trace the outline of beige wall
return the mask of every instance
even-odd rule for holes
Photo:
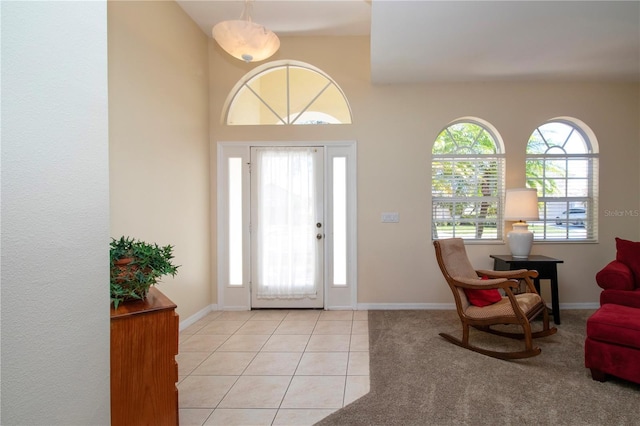
[[[176,245],[178,260],[183,266],[178,276],[160,287],[177,302],[183,319],[216,302],[216,141],[277,141],[356,140],[358,145],[358,302],[363,305],[401,303],[451,303],[450,294],[437,269],[430,234],[430,149],[439,131],[454,119],[471,115],[490,122],[501,133],[507,152],[507,188],[524,185],[524,149],[530,132],[546,120],[560,116],[574,117],[586,123],[596,134],[600,148],[600,243],[591,244],[535,244],[533,253],[559,257],[566,262],[559,267],[561,304],[596,303],[599,292],[593,274],[615,256],[614,236],[640,240],[640,217],[606,217],[603,211],[640,209],[639,84],[582,82],[538,83],[486,83],[370,85],[368,37],[330,38],[310,37],[282,38],[281,49],[270,60],[290,59],[309,63],[325,71],[342,87],[352,106],[354,125],[330,126],[224,126],[220,124],[224,101],[237,81],[255,66],[229,57],[172,3],[109,5],[112,235],[129,234]],[[489,253],[508,253],[508,247],[500,243],[468,246],[470,257],[477,267],[491,267]],[[381,224],[380,212],[399,211],[399,224]]]
[[[594,274],[615,256],[614,236],[640,240],[640,217],[605,217],[604,210],[631,210],[640,208],[639,164],[640,150],[638,123],[640,91],[638,84],[576,83],[499,83],[417,84],[373,86],[369,80],[369,38],[354,37],[349,38],[283,38],[280,51],[269,60],[292,59],[310,63],[326,72],[342,87],[353,108],[354,124],[341,126],[284,126],[226,127],[219,124],[223,105],[230,90],[252,66],[228,57],[214,42],[210,40],[210,105],[213,148],[217,141],[250,140],[356,140],[358,145],[358,300],[359,304],[422,303],[451,303],[450,293],[438,270],[430,236],[430,150],[436,136],[450,121],[467,116],[478,117],[494,125],[504,140],[507,154],[506,187],[524,186],[524,158],[526,142],[535,127],[554,117],[567,116],[582,120],[595,132],[601,152],[600,165],[599,244],[535,244],[532,253],[557,257],[565,261],[559,266],[560,284],[560,302],[564,304],[596,303],[600,292],[594,281]],[[492,267],[489,254],[510,252],[505,244],[468,245],[468,251],[472,261],[478,267]],[[401,215],[399,224],[381,224],[380,213],[395,210]]]
[[[158,288],[176,303],[181,319],[185,319],[211,304],[209,196],[208,91],[207,37],[174,2],[108,2],[109,78],[109,97],[111,237],[126,235],[162,245],[171,244],[175,246],[176,263],[181,266],[175,278],[164,278]]]

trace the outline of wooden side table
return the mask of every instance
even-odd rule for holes
[[[540,292],[540,279],[550,279],[551,291],[552,313],[555,324],[560,324],[560,315],[558,289],[557,264],[564,262],[562,260],[540,255],[531,255],[527,258],[515,258],[510,255],[490,255],[494,260],[494,270],[504,271],[521,269],[536,270],[539,275],[534,280],[534,284],[538,292]]]

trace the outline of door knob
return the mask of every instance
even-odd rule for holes
[[[322,239],[322,234],[320,233],[319,232],[316,236],[316,237],[318,240]]]

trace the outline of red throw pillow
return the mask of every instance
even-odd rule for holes
[[[490,305],[500,301],[502,297],[498,289],[488,289],[484,290],[470,289],[465,288],[464,291],[470,303],[475,306],[482,307]],[[483,276],[481,280],[488,280],[488,276]]]
[[[637,287],[640,282],[640,242],[635,242],[615,237],[617,251],[615,259],[623,263],[631,269]]]

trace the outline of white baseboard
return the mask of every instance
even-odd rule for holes
[[[251,310],[251,306],[241,305],[237,306],[225,306],[221,308],[220,309],[220,310],[227,311],[249,311]]]
[[[179,327],[179,332],[185,329],[204,317],[212,311],[217,310],[217,304],[211,304],[196,313],[188,318],[180,322]]]
[[[349,306],[329,306],[324,308],[326,310],[345,311],[353,311],[358,309],[357,307]]]

